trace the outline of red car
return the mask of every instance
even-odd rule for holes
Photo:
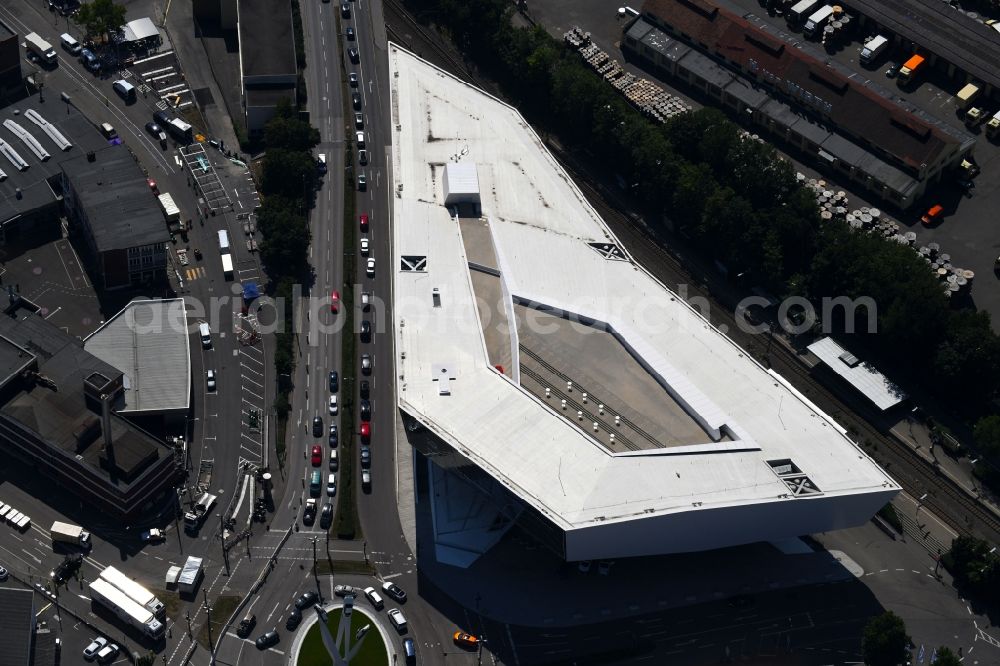
[[[360,435],[363,441],[367,442],[370,438],[371,427],[370,422],[366,421],[362,421],[360,425]]]
[[[313,445],[311,452],[311,460],[312,466],[317,467],[321,465],[323,457],[321,447],[318,445]]]
[[[368,232],[369,228],[369,219],[367,213],[362,213],[360,216],[360,232]]]
[[[930,226],[939,221],[943,214],[943,206],[936,204],[929,208],[927,212],[922,216],[921,220],[924,226]]]
[[[339,311],[340,297],[339,291],[335,290],[331,292],[331,301],[330,308],[332,313],[336,314]]]

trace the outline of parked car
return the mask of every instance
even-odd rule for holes
[[[341,10],[342,18],[350,18],[351,13],[350,6],[348,2],[341,2]]]
[[[167,140],[167,136],[166,134],[159,125],[153,122],[146,122],[145,127],[147,132],[162,144],[166,144]]]
[[[371,452],[369,446],[364,445],[360,447],[360,460],[362,469],[366,470],[370,469],[371,463]]]
[[[371,425],[370,421],[361,421],[359,428],[359,434],[361,439],[363,443],[367,444],[369,442],[371,434]]]
[[[366,191],[367,187],[367,180],[366,176],[363,172],[358,175],[357,182],[359,191]]]
[[[280,636],[276,630],[270,630],[256,639],[255,644],[258,650],[263,650],[271,647],[277,644],[280,640]]]
[[[337,450],[334,449],[330,451],[328,467],[330,471],[336,472],[339,467],[339,455]]]
[[[338,396],[335,394],[331,394],[329,400],[329,413],[334,416],[338,414],[339,409],[338,402]]]
[[[361,399],[359,407],[359,411],[360,417],[363,421],[371,421],[371,416],[372,410],[370,401],[366,399]]]
[[[367,375],[371,375],[373,368],[373,362],[371,354],[367,353],[363,353],[361,357],[361,369],[363,374]]]
[[[360,240],[360,250],[361,254],[366,255],[369,253],[370,246],[369,243],[369,239],[363,236]]]
[[[295,608],[301,610],[314,605],[318,599],[318,596],[316,592],[310,590],[305,592],[298,597],[295,602]]]
[[[336,474],[332,473],[328,473],[328,478],[326,490],[328,496],[333,497],[336,493]],[[324,512],[326,511],[326,507],[324,507]]]
[[[359,64],[359,54],[357,49],[352,48],[348,50],[348,54],[351,62],[355,64]]]
[[[94,660],[101,649],[107,646],[108,642],[106,638],[98,636],[93,639],[86,647],[83,651],[84,660],[90,661]]]
[[[369,277],[374,277],[375,273],[375,266],[376,266],[374,258],[369,258],[366,263],[366,272]]]
[[[209,392],[215,392],[217,387],[216,380],[216,375],[214,370],[207,370],[206,375],[206,387]]]
[[[157,528],[151,528],[151,529],[142,531],[140,536],[143,542],[148,543],[158,543],[165,540],[165,535],[163,531]]]
[[[349,75],[349,85],[352,87],[358,87],[358,77],[356,73],[352,72]]]
[[[359,389],[360,395],[362,399],[370,399],[370,384],[367,379],[360,382]]]
[[[372,331],[371,322],[367,320],[363,320],[361,323],[360,332],[360,338],[363,343],[367,343],[371,341],[371,335]]]
[[[355,129],[363,129],[364,125],[363,117],[361,113],[355,113]]]
[[[895,78],[899,72],[900,66],[899,64],[894,62],[890,62],[885,72],[885,76],[889,78]]]
[[[109,663],[115,659],[118,656],[120,649],[118,645],[114,643],[109,643],[98,651],[96,658],[99,663],[104,664]]]
[[[390,581],[385,581],[382,585],[382,590],[390,597],[401,603],[405,603],[407,596],[404,590],[394,583]]]
[[[80,53],[79,60],[88,70],[95,73],[100,71],[101,67],[101,63],[99,58],[94,53],[88,49],[83,49]]]
[[[346,38],[351,41],[355,40],[355,32],[353,28],[354,27],[347,27],[346,32]]]
[[[362,149],[358,151],[358,156],[359,164],[363,166],[367,165],[369,160],[367,150]]]
[[[337,425],[335,423],[331,423],[329,433],[329,445],[332,447],[336,447],[339,442]]]
[[[370,492],[372,480],[371,473],[371,469],[363,469],[362,472],[362,490],[366,492]]]

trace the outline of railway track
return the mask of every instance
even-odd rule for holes
[[[687,285],[687,299],[700,295],[712,303],[711,320],[717,326],[724,325],[727,335],[759,361],[763,362],[790,381],[804,394],[855,434],[859,441],[872,444],[869,452],[912,497],[917,498],[927,495],[920,503],[936,514],[958,533],[975,535],[993,543],[1000,543],[1000,518],[953,481],[894,437],[886,435],[868,421],[858,407],[846,405],[842,399],[820,382],[792,351],[781,344],[765,344],[766,338],[755,338],[738,327],[733,313],[719,303],[708,288],[694,284],[688,268],[645,230],[606,201],[608,195],[593,184],[590,178],[550,145],[553,154],[632,256],[658,279],[672,289],[681,284]],[[439,65],[455,76],[473,85],[495,93],[495,87],[480,80],[441,43],[442,39],[417,22],[398,0],[385,0],[388,33],[397,41],[426,58],[429,51],[435,54]],[[399,27],[387,19],[391,16],[397,20]]]

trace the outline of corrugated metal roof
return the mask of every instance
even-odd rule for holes
[[[178,585],[192,585],[197,582],[197,578],[202,567],[203,559],[199,557],[189,556],[182,568],[178,580]]]
[[[4,586],[0,591],[0,636],[3,636],[3,647],[0,651],[0,666],[28,666],[31,662],[32,633],[35,625],[33,595],[33,591]]]
[[[191,380],[189,336],[184,299],[133,301],[85,340],[84,346],[87,351],[121,371],[125,376],[125,407],[119,412],[158,412],[187,409],[189,405]]]
[[[832,370],[848,382],[883,411],[895,406],[906,399],[907,395],[895,384],[870,364],[850,359],[850,363],[841,358],[849,353],[832,338],[826,337],[810,345],[806,348],[818,357]]]

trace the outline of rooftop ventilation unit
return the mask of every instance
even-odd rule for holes
[[[60,150],[65,152],[72,148],[73,144],[53,125],[43,118],[38,112],[33,109],[28,109],[24,115],[43,130]]]
[[[16,135],[36,156],[41,161],[47,161],[51,156],[32,135],[17,123],[7,118],[2,125]]]
[[[4,140],[0,138],[0,151],[11,163],[18,171],[25,171],[29,166],[27,162]]]
[[[819,495],[823,492],[789,459],[767,461],[773,471],[785,485],[790,492],[781,497],[799,497]]]
[[[840,361],[841,361],[849,367],[853,368],[860,364],[860,359],[851,353],[846,351],[838,356]]]

